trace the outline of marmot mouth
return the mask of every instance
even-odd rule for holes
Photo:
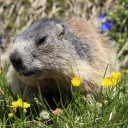
[[[29,72],[24,72],[22,73],[24,77],[37,77],[41,74],[40,73],[39,71],[27,71]]]

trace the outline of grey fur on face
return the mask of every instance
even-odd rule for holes
[[[70,31],[66,25],[66,23],[56,19],[41,19],[32,25],[26,30],[22,33],[16,36],[14,41],[14,45],[12,51],[10,55],[10,59],[12,62],[13,66],[16,70],[22,74],[27,77],[30,76],[35,76],[40,74],[41,75],[48,76],[54,72],[58,73],[63,72],[63,68],[65,73],[68,70],[70,64],[73,60],[71,59],[84,59],[87,61],[89,61],[91,53],[87,52],[89,51],[89,45],[85,45],[81,44],[81,40],[77,37]],[[75,48],[76,50],[73,49]]]

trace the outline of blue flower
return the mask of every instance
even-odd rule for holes
[[[105,17],[106,17],[106,14],[104,13],[100,15],[99,14],[98,19],[101,20]]]
[[[110,30],[113,26],[115,24],[111,21],[107,19],[105,23]]]
[[[106,25],[107,24],[102,24],[100,27],[101,30],[105,32],[110,30],[109,29]]]
[[[100,29],[105,32],[108,31],[113,27],[114,23],[111,21],[107,19],[106,19],[105,23],[101,24]]]
[[[2,42],[2,38],[0,38],[0,45]]]

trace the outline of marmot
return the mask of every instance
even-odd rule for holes
[[[112,46],[111,42],[108,39],[98,32],[96,28],[85,20],[79,19],[73,19],[63,20],[52,18],[44,18],[37,21],[26,29],[25,31],[18,35],[14,39],[14,44],[10,54],[10,60],[12,64],[9,69],[7,74],[7,78],[13,89],[15,93],[19,93],[25,89],[25,87],[30,88],[35,91],[37,89],[37,85],[39,85],[41,89],[42,95],[45,97],[51,97],[55,94],[59,84],[60,88],[70,88],[71,84],[71,79],[75,76],[79,76],[82,80],[82,85],[84,92],[84,94],[91,93],[95,94],[99,93],[100,89],[100,81],[103,77],[108,64],[108,67],[106,75],[109,75],[111,71],[115,71],[116,53]],[[28,97],[30,98],[32,97],[33,92],[29,91]]]

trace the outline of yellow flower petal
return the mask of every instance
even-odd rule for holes
[[[101,85],[107,87],[107,86],[111,86],[112,84],[111,77],[109,77],[101,79]]]
[[[11,108],[12,107],[16,107],[15,108],[19,107],[26,108],[30,107],[30,104],[26,102],[23,102],[21,98],[20,97],[17,101],[13,101],[12,104]]]
[[[19,107],[19,103],[16,101],[12,101],[12,106],[10,107]]]
[[[114,86],[115,86],[119,83],[119,79],[111,78],[112,84]]]
[[[112,71],[111,76],[116,79],[120,79],[122,75],[122,73],[120,72],[113,72]]]
[[[75,86],[80,86],[82,81],[81,80],[79,77],[74,77],[71,81],[72,85]]]
[[[26,109],[26,108],[30,107],[30,104],[26,102],[23,102],[22,108]]]
[[[12,113],[8,113],[8,117],[11,118],[15,115]]]
[[[13,106],[16,107],[21,107],[22,105],[22,99],[20,97],[17,101],[13,101],[12,104],[12,108]]]

